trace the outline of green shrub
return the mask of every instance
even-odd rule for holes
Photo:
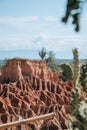
[[[65,63],[63,64],[60,65],[60,66],[63,71],[62,74],[66,79],[72,80],[72,76],[73,76],[72,70],[70,66],[71,65],[69,65]]]

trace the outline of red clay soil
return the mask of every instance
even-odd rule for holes
[[[39,61],[23,59],[19,59],[15,58],[16,59],[9,60],[7,64],[3,67],[1,71],[0,82],[0,124],[28,118],[53,112],[56,112],[56,116],[53,119],[41,121],[31,124],[14,128],[8,130],[69,130],[68,123],[68,115],[70,112],[70,104],[72,99],[71,96],[71,91],[73,87],[72,82],[68,81],[64,82],[63,81],[59,79],[59,75],[58,72],[52,72],[47,66],[45,61]]]

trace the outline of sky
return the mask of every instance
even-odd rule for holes
[[[61,18],[65,15],[65,11],[66,5],[67,0],[16,0],[0,0],[0,59],[9,58],[20,57],[32,59],[38,59],[40,58],[38,54],[38,53],[42,48],[42,47],[46,48],[47,52],[52,51],[55,53],[55,57],[59,59],[69,59],[73,58],[72,49],[77,48],[78,48],[80,58],[87,59],[87,9],[87,5],[84,9],[81,18],[81,28],[79,33],[74,32],[74,27],[71,23],[72,19],[69,20],[67,24],[65,24],[61,22]]]

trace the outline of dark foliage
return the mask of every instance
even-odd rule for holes
[[[63,65],[62,63],[60,67],[62,68],[63,71],[62,74],[66,79],[72,80],[72,74],[73,76],[72,71],[72,70],[70,66],[69,65],[64,63]]]
[[[85,0],[81,1],[82,0],[67,0],[66,12],[65,17],[62,18],[62,22],[67,23],[68,20],[70,16],[71,16],[73,20],[72,23],[73,24],[75,25],[75,31],[78,32],[80,28],[80,16],[82,12],[83,7],[84,5],[82,4],[86,1]]]
[[[84,63],[81,67],[80,73],[81,77],[80,75],[80,81],[83,88],[83,90],[87,92],[87,62],[85,65]]]

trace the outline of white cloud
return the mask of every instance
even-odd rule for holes
[[[62,36],[61,37],[59,36],[42,34],[33,36],[34,37],[30,36],[30,38],[28,34],[14,34],[16,35],[12,34],[14,35],[11,34],[11,35],[0,37],[0,50],[14,50],[18,49],[16,50],[20,49],[18,50],[23,49],[37,50],[41,49],[44,46],[48,51],[51,50],[55,52],[63,52],[68,49],[72,50],[70,49],[77,47],[82,53],[87,52],[87,48],[86,45],[87,40],[83,38],[81,38],[69,36],[66,37]]]
[[[63,34],[63,36],[57,35],[43,33],[43,32],[38,34],[38,33],[34,35],[30,35],[26,32],[27,33],[18,33],[6,35],[0,37],[0,50],[28,50],[26,49],[34,51],[35,49],[38,53],[38,49],[39,50],[43,47],[45,47],[47,51],[53,50],[52,51],[56,54],[58,55],[56,56],[63,55],[64,58],[65,53],[70,56],[70,53],[72,56],[72,49],[74,48],[78,48],[80,56],[86,57],[87,53],[87,48],[86,43],[87,45],[87,40],[86,36],[75,35],[71,36],[73,35],[64,36]]]
[[[10,35],[1,37],[0,40],[0,50],[16,50],[29,49],[31,48],[30,39],[28,35],[24,36],[26,35],[20,35],[22,34],[17,35],[19,34],[15,35],[17,34],[13,35],[12,34]]]
[[[45,19],[44,20],[49,22],[53,22],[58,21],[58,18],[53,16],[47,16],[43,18]]]
[[[85,54],[87,52],[87,48],[86,45],[87,39],[84,40],[84,38],[80,38],[78,35],[78,37],[74,36],[76,37],[68,36],[67,37],[61,36],[62,37],[58,36],[54,36],[41,34],[41,35],[38,36],[33,38],[33,41],[32,41],[35,46],[34,45],[34,49],[37,49],[35,50],[42,48],[44,46],[48,51],[51,50],[55,52],[64,53],[66,51],[67,53],[67,50],[72,50],[74,48],[78,48],[81,53]]]
[[[14,25],[21,24],[30,22],[35,21],[39,18],[36,16],[28,16],[26,17],[0,17],[0,23]]]

